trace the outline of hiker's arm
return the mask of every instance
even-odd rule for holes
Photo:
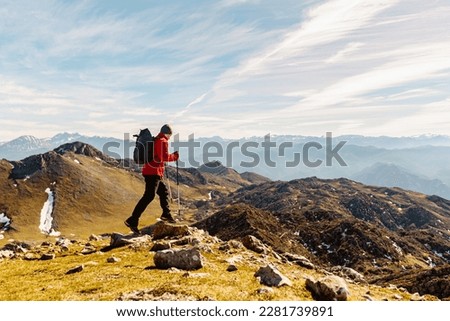
[[[163,142],[162,145],[162,152],[161,159],[165,162],[170,162],[178,160],[178,153],[175,153],[169,154],[168,149],[168,142]]]

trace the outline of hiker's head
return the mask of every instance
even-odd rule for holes
[[[167,138],[170,138],[172,134],[172,129],[170,125],[166,124],[162,126],[160,132],[166,135]]]

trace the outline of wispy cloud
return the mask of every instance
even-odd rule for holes
[[[144,3],[103,2],[46,0],[35,2],[18,0],[5,3],[0,10],[0,109],[4,126],[0,130],[0,141],[17,135],[13,124],[23,123],[36,134],[63,131],[95,132],[100,135],[117,136],[144,126],[158,128],[164,122],[173,122],[178,131],[190,133],[194,130],[202,135],[245,136],[268,133],[322,134],[326,131],[345,133],[394,134],[432,129],[450,134],[450,130],[440,120],[448,115],[442,106],[450,97],[450,39],[448,35],[450,6],[446,0],[436,0],[430,3],[418,0],[314,0],[306,1],[284,0],[277,2],[250,0],[199,1],[198,6],[189,6],[182,0],[149,5]],[[411,121],[411,129],[393,124]],[[419,117],[427,121],[428,126],[420,127]]]

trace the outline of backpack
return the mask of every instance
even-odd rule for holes
[[[136,164],[143,165],[153,160],[153,145],[155,137],[151,133],[148,128],[139,131],[139,135],[133,135],[133,137],[136,137],[136,143],[133,154],[133,159]]]

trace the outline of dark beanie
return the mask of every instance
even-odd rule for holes
[[[170,125],[166,124],[164,125],[163,125],[161,129],[161,133],[166,134],[172,134],[172,129]]]

